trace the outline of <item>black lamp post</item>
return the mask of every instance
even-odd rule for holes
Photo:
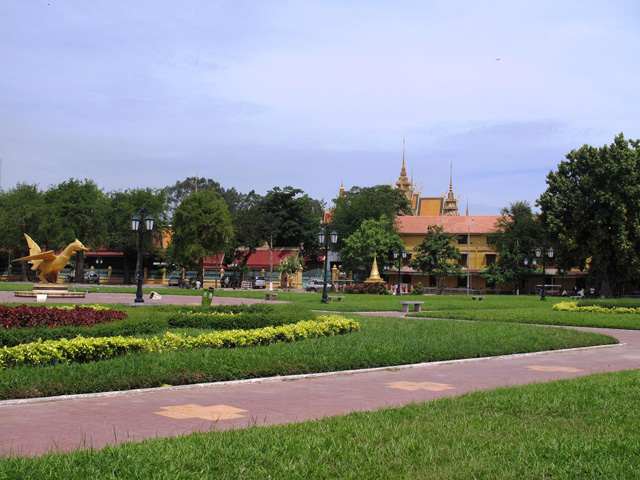
[[[331,243],[335,245],[338,239],[338,233],[334,230],[327,236],[324,231],[329,229],[329,225],[325,225],[318,233],[318,242],[320,246],[324,245],[325,251],[325,261],[323,283],[323,292],[321,302],[324,303],[328,303],[327,288],[327,271],[329,267],[329,260],[328,256],[329,248],[329,238]]]
[[[96,260],[96,264],[98,267],[98,278],[97,282],[99,285],[100,281],[100,278],[101,266],[103,263],[103,259],[100,257],[99,256]]]
[[[147,212],[147,216],[144,219],[144,229],[141,226],[141,221],[137,214],[131,219],[131,227],[133,231],[139,233],[138,242],[138,262],[137,285],[137,290],[135,303],[144,303],[142,290],[143,272],[143,240],[144,230],[151,231],[154,225],[154,218],[148,213],[146,208],[142,207],[140,212],[142,217]]]
[[[548,244],[543,244],[542,248],[538,247],[534,249],[534,255],[535,255],[532,259],[532,265],[535,266],[537,262],[537,259],[542,259],[542,279],[541,298],[542,302],[546,300],[546,259],[549,258],[549,259],[553,258],[554,251]],[[524,264],[528,266],[528,260],[525,256]]]
[[[401,271],[403,259],[405,259],[407,255],[406,251],[404,250],[403,249],[400,253],[398,250],[394,250],[393,255],[394,259],[398,259],[398,278],[397,295],[402,295],[401,290]]]

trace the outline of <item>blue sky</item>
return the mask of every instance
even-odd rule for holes
[[[493,214],[517,199],[533,203],[545,189],[545,177],[572,148],[610,143],[620,131],[628,138],[639,138],[640,3],[632,1],[290,1],[0,0],[0,132],[1,186],[7,190],[19,182],[38,183],[43,189],[71,178],[91,178],[106,190],[167,186],[194,174],[218,180],[224,187],[263,193],[275,186],[294,185],[315,198],[331,201],[343,181],[345,188],[388,183],[397,180],[402,160],[402,140],[406,138],[406,167],[425,195],[441,195],[448,189],[450,164],[453,168],[454,191],[474,214]]]

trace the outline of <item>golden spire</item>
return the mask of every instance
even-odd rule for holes
[[[195,183],[195,193],[197,193],[198,189],[198,184],[199,176],[198,178],[198,173],[196,170]]]
[[[400,176],[396,184],[399,189],[406,190],[408,191],[411,186],[412,182],[407,178],[405,163],[405,140],[403,137],[403,158],[401,171]]]
[[[466,216],[469,216],[469,208],[468,195],[467,197],[466,212]]]
[[[341,187],[339,193],[339,198],[343,198],[344,196],[344,189],[343,182],[341,182]]]
[[[458,216],[458,209],[457,200],[454,195],[452,184],[452,163],[451,161],[450,172],[450,184],[448,193],[444,203],[443,210],[443,215],[450,216]]]

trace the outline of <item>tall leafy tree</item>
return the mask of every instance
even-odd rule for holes
[[[378,220],[384,215],[393,222],[398,214],[407,214],[411,213],[410,204],[403,190],[393,188],[387,185],[379,185],[372,187],[359,187],[355,186],[345,192],[343,196],[335,199],[335,207],[331,223],[339,234],[339,243],[342,247],[346,241],[361,225],[363,221],[373,219]]]
[[[35,235],[39,230],[43,219],[44,207],[44,193],[39,190],[38,186],[21,183],[12,189],[0,193],[0,234],[0,249],[5,251],[6,256],[3,254],[0,264],[10,264],[11,259],[29,255],[29,250],[23,234],[26,233],[35,239],[39,238]],[[22,281],[27,281],[27,262],[21,262],[21,277]]]
[[[572,150],[558,166],[557,170],[547,174],[547,188],[536,203],[541,209],[541,220],[554,244],[559,255],[565,261],[584,268],[589,260],[588,267],[600,294],[607,296],[621,292],[624,282],[631,279],[640,268],[640,144],[638,140],[626,140],[621,132],[611,145],[598,148],[586,145],[577,150]]]
[[[176,263],[184,265],[196,263],[198,268],[198,279],[202,282],[204,278],[204,257],[225,252],[232,243],[234,234],[230,215],[225,202],[218,195],[214,190],[210,189],[191,194],[183,199],[179,206],[175,210],[172,225],[173,231],[172,242],[170,246],[169,255]]]
[[[105,193],[91,180],[77,180],[72,178],[67,181],[52,187],[45,193],[45,212],[41,226],[41,236],[48,248],[56,250],[61,249],[77,238],[86,246],[96,249],[106,242],[107,234],[107,203]],[[84,278],[84,253],[80,250],[76,255],[76,265],[75,278],[76,282],[82,282]]]
[[[410,266],[426,275],[435,276],[439,295],[444,291],[446,277],[451,276],[461,276],[461,266],[457,261],[461,258],[461,254],[453,243],[457,236],[444,232],[443,226],[428,226],[428,231],[422,242],[414,248],[414,253],[409,263]]]
[[[362,266],[369,272],[375,255],[379,261],[386,262],[391,258],[393,250],[401,249],[403,244],[401,238],[396,232],[393,221],[383,214],[379,220],[375,219],[365,219],[357,230],[346,239],[340,253],[344,269],[354,271]]]
[[[541,227],[538,217],[533,213],[531,205],[525,201],[516,201],[501,210],[501,216],[496,223],[496,231],[488,239],[488,243],[493,246],[498,255],[497,261],[489,266],[484,274],[488,284],[493,285],[500,283],[511,283],[516,288],[521,287],[524,280],[531,272],[532,264],[524,265],[524,260],[534,249],[542,244],[542,236]]]
[[[138,261],[138,233],[131,231],[131,219],[135,214],[140,215],[141,208],[146,208],[149,214],[153,216],[155,220],[153,235],[145,235],[143,249],[145,253],[162,254],[162,238],[168,222],[166,216],[165,190],[156,190],[149,188],[144,189],[133,189],[122,191],[113,191],[108,194],[108,232],[105,245],[112,251],[122,252],[124,257],[124,283],[132,283],[132,272],[134,272]]]

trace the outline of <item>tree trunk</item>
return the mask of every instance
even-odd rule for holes
[[[76,283],[84,283],[84,255],[83,251],[78,250],[76,253],[76,257],[75,280]]]
[[[199,260],[198,258],[198,272],[197,277],[198,279],[201,283],[201,285],[204,285],[204,258],[200,258]]]
[[[612,294],[611,287],[608,274],[606,273],[600,273],[596,275],[597,294],[606,297],[610,297]]]

